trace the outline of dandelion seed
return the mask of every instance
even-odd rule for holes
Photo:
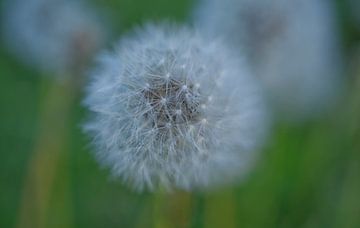
[[[121,178],[138,190],[148,189],[153,190],[160,186],[170,189],[177,188],[189,190],[209,187],[231,182],[245,175],[256,155],[256,150],[261,143],[266,125],[266,114],[262,97],[257,85],[242,63],[235,57],[219,42],[210,42],[190,29],[167,25],[149,25],[120,41],[116,51],[104,54],[97,69],[93,73],[92,81],[88,88],[86,98],[84,102],[88,109],[92,111],[93,116],[85,126],[85,131],[91,135],[97,148],[97,156],[102,164],[111,168],[114,176]],[[216,84],[215,80],[222,80],[221,85]]]

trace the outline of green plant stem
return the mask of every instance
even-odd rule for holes
[[[33,227],[40,228],[47,227],[47,223],[49,204],[54,184],[54,180],[58,172],[60,161],[64,159],[65,154],[67,150],[67,140],[66,140],[71,110],[75,96],[75,91],[74,86],[70,80],[63,83],[53,82],[50,86],[47,96],[45,99],[41,113],[38,137],[35,143],[34,151],[30,159],[24,183],[24,187],[22,199],[20,205],[18,223],[18,228],[27,227]],[[63,225],[69,226],[64,220]]]

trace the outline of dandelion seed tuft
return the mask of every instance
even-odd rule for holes
[[[104,40],[104,29],[93,9],[80,0],[5,0],[3,6],[3,28],[4,39],[10,50],[22,61],[46,72],[64,73],[72,70],[80,65],[101,46]]]
[[[154,190],[160,187],[167,189],[177,188],[186,190],[201,189],[231,182],[243,176],[248,170],[257,154],[256,150],[261,143],[266,125],[266,112],[260,91],[256,83],[249,74],[245,66],[224,47],[221,42],[210,42],[190,29],[167,25],[148,25],[120,40],[115,51],[103,54],[97,67],[92,74],[92,80],[88,88],[84,104],[92,112],[92,116],[84,127],[85,131],[92,137],[96,150],[97,157],[102,164],[111,168],[114,176],[119,177],[138,190],[148,189]]]
[[[296,1],[280,0],[202,0],[195,14],[196,23],[208,36],[222,37],[232,49],[244,54],[247,59],[252,70],[269,94],[269,99],[273,105],[275,111],[283,118],[291,120],[300,120],[315,116],[330,107],[338,95],[341,83],[339,75],[342,67],[340,55],[340,49],[332,3],[326,0],[300,0]]]

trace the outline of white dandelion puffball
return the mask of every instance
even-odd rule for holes
[[[18,56],[21,60],[42,70],[54,72],[67,72],[77,64],[81,64],[84,60],[98,48],[103,41],[103,29],[95,13],[87,5],[80,1],[74,0],[6,0],[3,6],[3,32],[5,40],[12,52]]]
[[[250,166],[256,155],[255,151],[262,140],[266,122],[265,108],[260,91],[244,66],[218,42],[209,42],[190,29],[167,25],[149,25],[122,39],[115,52],[104,54],[97,69],[93,73],[92,81],[87,90],[87,96],[84,103],[94,115],[85,126],[85,131],[91,135],[97,148],[97,156],[103,165],[111,167],[114,175],[121,178],[137,190],[162,188],[167,189],[175,188],[188,190],[205,188],[226,183],[244,175]]]
[[[326,109],[335,99],[340,82],[339,71],[341,67],[339,46],[332,5],[329,0],[297,0],[293,1],[285,0],[203,0],[199,6],[195,16],[197,26],[210,36],[222,36],[231,47],[246,55],[253,71],[261,81],[270,96],[269,97],[276,110],[285,117],[296,120],[310,117]]]

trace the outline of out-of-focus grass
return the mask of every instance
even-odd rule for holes
[[[351,79],[351,85],[336,109],[316,121],[296,126],[282,124],[275,127],[271,138],[256,169],[248,179],[240,185],[212,193],[175,193],[171,195],[159,195],[147,193],[138,194],[126,188],[118,181],[109,179],[109,170],[99,168],[88,147],[88,140],[81,132],[79,127],[85,115],[78,96],[69,113],[67,147],[62,152],[62,157],[59,161],[48,203],[46,227],[237,227],[360,227],[360,92],[360,72],[343,76]],[[20,64],[1,47],[0,52],[0,207],[0,227],[13,227],[19,224],[20,205],[22,204],[25,180],[39,131],[40,113],[48,92],[53,82],[48,78],[27,67]],[[112,12],[106,16],[114,25],[114,37],[149,19],[158,20],[162,18],[178,20],[184,20],[192,3],[191,1],[141,0],[110,0],[106,1],[94,0],[99,7]],[[346,34],[346,45],[350,50],[358,32],[351,32],[354,28],[343,25]]]
[[[27,166],[27,163],[36,133],[38,108],[38,103],[41,98],[41,83],[34,73],[16,63],[1,49],[0,52],[0,67],[1,71],[0,82],[0,115],[1,119],[0,124],[0,182],[1,193],[0,196],[0,227],[10,227],[14,224],[23,184],[23,176]]]

